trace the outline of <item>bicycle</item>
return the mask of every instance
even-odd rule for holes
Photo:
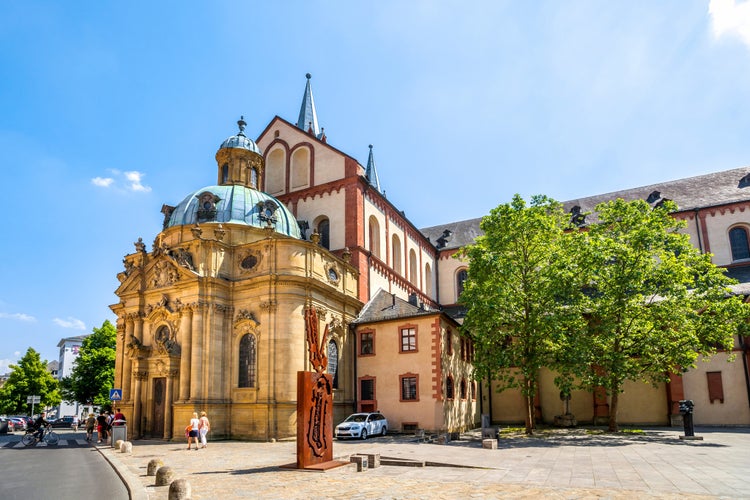
[[[46,425],[41,438],[37,436],[37,430],[33,429],[28,429],[22,438],[22,442],[25,446],[29,446],[36,445],[38,442],[43,441],[49,445],[56,445],[59,440],[59,436],[55,432],[51,430],[51,425]]]

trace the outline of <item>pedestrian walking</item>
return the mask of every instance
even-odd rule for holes
[[[97,443],[100,444],[106,439],[107,435],[107,417],[104,410],[100,410],[100,415],[96,418],[97,422],[98,439]]]
[[[93,433],[97,425],[97,421],[95,417],[94,413],[89,413],[88,417],[85,421],[86,439],[89,443],[92,439]]]
[[[186,429],[187,437],[187,449],[190,450],[191,448],[191,442],[195,439],[195,449],[198,450],[198,439],[200,422],[198,418],[198,413],[194,412],[191,419],[189,424]]]
[[[207,434],[210,430],[210,424],[209,420],[205,411],[201,411],[201,416],[199,420],[199,434],[201,442],[202,448],[207,448],[207,437],[206,439]]]

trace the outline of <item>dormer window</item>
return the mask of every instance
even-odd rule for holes
[[[738,188],[744,188],[750,186],[750,174],[747,174],[741,178],[738,184]]]
[[[221,198],[210,192],[204,192],[198,196],[198,203],[197,218],[198,222],[216,221],[216,213],[217,215],[216,204]]]
[[[581,212],[581,206],[576,205],[571,208],[570,213],[571,214],[570,221],[573,225],[580,227],[586,224],[586,220],[585,222],[586,214]]]
[[[647,198],[647,200],[646,198],[647,203],[651,204],[653,203],[661,197],[661,195],[659,191],[655,190],[656,191],[651,192]]]

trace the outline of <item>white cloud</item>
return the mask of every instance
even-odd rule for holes
[[[98,176],[91,179],[91,183],[96,186],[104,188],[115,188],[120,187],[121,190],[125,190],[139,192],[151,192],[151,187],[143,184],[142,179],[145,175],[143,172],[133,171],[122,172],[116,169],[108,169],[112,177],[102,177]]]
[[[21,321],[33,322],[37,319],[32,316],[22,313],[8,313],[0,312],[0,318],[5,319],[13,319]]]
[[[0,375],[9,373],[10,371],[9,365],[12,364],[17,364],[18,360],[19,359],[0,359]]]
[[[151,188],[142,184],[140,179],[146,174],[136,171],[129,171],[124,173],[127,180],[130,181],[130,188],[134,191],[150,192]]]
[[[108,187],[114,182],[114,178],[108,178],[96,177],[91,180],[92,184],[93,184],[100,187]]]
[[[718,39],[725,36],[738,38],[750,49],[750,1],[745,1],[739,2],[736,0],[710,0],[708,11],[712,21],[712,29],[714,37]]]
[[[65,320],[58,318],[54,318],[53,321],[54,323],[63,328],[73,329],[80,330],[86,330],[85,322],[75,318],[69,317]]]

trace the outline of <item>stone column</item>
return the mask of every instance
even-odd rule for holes
[[[123,360],[122,365],[123,375],[122,380],[123,400],[128,401],[133,401],[134,397],[131,391],[131,383],[133,374],[132,371],[132,361],[127,352],[126,345],[130,343],[133,332],[133,321],[129,319],[125,319],[125,329],[123,347]]]
[[[168,441],[172,436],[173,404],[173,387],[177,370],[169,370],[166,379],[165,408],[164,431],[163,438]]]
[[[123,366],[126,357],[125,348],[125,322],[124,318],[118,317],[116,324],[116,348],[115,373],[114,388],[119,388],[123,389],[123,383],[124,379]],[[124,395],[122,399],[126,399]]]
[[[133,411],[132,436],[137,437],[142,437],[141,423],[142,413],[142,406],[143,396],[141,392],[142,390],[142,382],[145,378],[145,373],[137,372],[134,373],[135,383]]]
[[[180,320],[181,352],[179,380],[179,399],[182,403],[188,401],[190,397],[191,373],[190,366],[191,362],[192,342],[192,320],[193,312],[191,307],[184,307]]]
[[[193,340],[191,344],[190,367],[190,400],[196,400],[202,398],[204,395],[202,391],[203,381],[202,373],[204,349],[203,342],[203,336],[204,316],[206,308],[206,304],[199,303],[193,313],[192,320],[191,335]]]

